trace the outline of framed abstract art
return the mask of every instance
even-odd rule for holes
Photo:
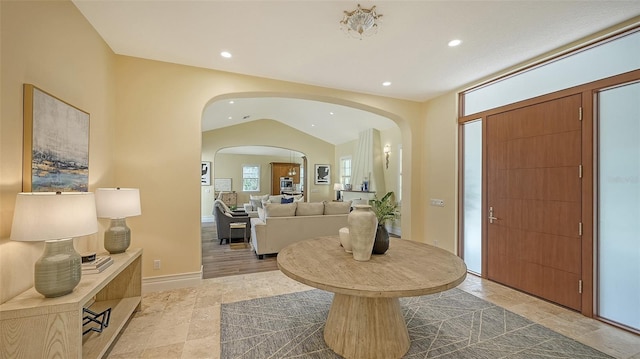
[[[23,192],[88,192],[89,156],[89,114],[30,84],[25,84],[23,89],[24,95],[23,182]]]

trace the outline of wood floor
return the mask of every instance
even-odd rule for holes
[[[235,245],[224,244],[220,245],[217,236],[215,223],[207,222],[202,222],[201,229],[202,251],[203,279],[212,278],[277,270],[276,255],[265,255],[263,260],[259,260],[250,247],[246,248],[232,249]]]
[[[201,228],[203,279],[270,271],[278,269],[276,259],[278,254],[264,255],[264,259],[260,260],[250,248],[233,249],[238,247],[233,244],[219,244],[215,223],[209,222],[201,222]],[[389,233],[391,237],[399,238],[399,236]]]

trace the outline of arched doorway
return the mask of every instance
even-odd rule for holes
[[[280,94],[279,96],[255,94],[231,94],[215,98],[204,108],[202,127],[202,161],[211,161],[215,177],[221,176],[224,170],[217,169],[215,155],[221,149],[249,146],[259,146],[291,149],[304,153],[309,162],[309,168],[304,169],[307,174],[311,174],[316,164],[328,165],[331,170],[330,183],[319,184],[307,178],[305,192],[311,202],[336,199],[333,183],[341,183],[343,176],[340,159],[347,157],[355,157],[358,135],[364,129],[372,128],[381,133],[377,159],[382,169],[384,161],[383,150],[391,159],[381,172],[380,192],[394,191],[399,196],[402,186],[400,174],[401,159],[399,150],[388,153],[389,148],[398,149],[403,147],[403,136],[397,123],[381,111],[366,111],[357,107],[367,107],[358,104],[344,105],[340,99],[304,99]],[[211,212],[208,207],[207,198],[212,198],[214,190],[203,188],[202,199],[202,216],[204,220]],[[203,265],[206,254],[203,248]],[[231,182],[240,184],[239,179]],[[238,203],[244,203],[242,199]]]

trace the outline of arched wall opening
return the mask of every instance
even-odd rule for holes
[[[221,148],[248,146],[282,147],[305,153],[309,163],[307,171],[312,172],[315,163],[331,164],[332,172],[330,185],[315,185],[312,180],[308,181],[308,201],[335,200],[336,193],[333,189],[333,182],[339,182],[339,166],[341,154],[349,151],[350,143],[344,146],[330,144],[301,132],[295,134],[297,130],[289,128],[275,119],[257,117],[252,121],[235,124],[220,130],[207,131],[203,123],[202,131],[202,161],[212,161],[214,177],[216,172],[215,155]],[[401,168],[406,173],[411,173],[411,134],[408,123],[399,116],[377,108],[359,103],[338,98],[302,94],[263,92],[247,92],[245,93],[231,93],[214,97],[209,100],[203,109],[203,122],[207,108],[213,104],[237,99],[272,98],[295,100],[306,100],[342,106],[383,117],[393,123],[394,130],[382,134],[381,147],[391,148],[389,166],[384,169],[385,182],[392,182],[390,186],[380,190],[397,192],[402,191],[401,213],[407,212],[397,225],[398,229],[402,228],[403,235],[410,233],[411,180],[409,176],[401,176],[399,172]],[[213,188],[202,188],[201,209],[203,219],[210,213],[207,199],[212,197]],[[334,125],[336,131],[340,131],[342,126],[338,123]]]

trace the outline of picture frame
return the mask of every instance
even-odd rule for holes
[[[46,92],[31,84],[23,84],[23,91],[23,192],[88,192],[90,118],[90,114]]]
[[[214,181],[214,191],[217,192],[228,192],[232,191],[232,179],[230,178],[216,178]]]
[[[209,161],[202,161],[201,164],[201,185],[204,186],[210,186],[211,184],[211,162]]]
[[[315,164],[314,179],[314,184],[318,185],[322,185],[324,184],[329,185],[331,181],[331,177],[330,166],[329,164]]]

